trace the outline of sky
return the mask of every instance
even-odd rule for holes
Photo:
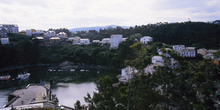
[[[68,29],[80,27],[102,26],[111,25],[127,26],[144,25],[151,23],[164,22],[183,22],[191,20],[192,21],[200,21],[205,22],[212,21],[220,19],[220,0],[0,0],[0,24],[16,24],[19,26],[19,30],[34,29],[40,29],[47,30],[50,28],[58,29],[56,28],[68,28]]]

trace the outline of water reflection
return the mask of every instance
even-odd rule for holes
[[[3,82],[0,82],[0,108],[8,102],[8,97],[9,93],[16,89],[20,89],[26,87],[28,83],[33,83],[48,82],[52,81],[53,82],[52,89],[52,94],[56,94],[61,104],[68,106],[73,107],[75,102],[80,99],[81,104],[86,104],[84,100],[84,96],[86,96],[88,91],[92,97],[93,95],[93,91],[96,91],[96,86],[95,81],[96,81],[100,78],[105,76],[108,75],[113,78],[117,78],[115,77],[121,72],[117,70],[100,69],[88,68],[75,68],[74,70],[68,71],[58,70],[58,69],[51,71],[48,70],[48,67],[34,67],[32,68],[28,68],[27,70],[30,74],[30,76],[28,80],[21,81],[19,80],[11,80]],[[20,73],[21,73],[25,70],[14,70],[12,71],[6,71],[13,77],[10,79],[16,78],[19,72]]]
[[[0,108],[2,108],[8,101],[8,96],[11,91],[9,90],[0,90]]]
[[[96,84],[93,82],[86,82],[84,83],[77,84],[75,83],[58,83],[57,86],[59,87],[52,89],[52,93],[57,95],[58,99],[59,99],[59,103],[70,107],[74,107],[74,103],[78,100],[83,104],[87,105],[85,101],[84,100],[84,96],[86,96],[88,92],[91,96],[93,96],[93,92],[96,91]]]

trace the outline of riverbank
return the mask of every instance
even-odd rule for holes
[[[108,70],[114,69],[118,69],[113,66],[108,66],[93,64],[80,63],[76,63],[67,61],[65,61],[63,62],[58,65],[57,64],[57,68],[62,69],[60,70],[64,70],[77,69],[75,68],[82,69],[80,68],[84,69],[82,68],[93,69],[110,69]]]
[[[50,67],[50,69],[54,69],[57,68],[55,69],[67,70],[79,68],[95,69],[110,69],[110,70],[114,69],[115,70],[120,68],[116,68],[113,66],[107,66],[92,64],[81,63],[77,63],[66,61],[65,61],[60,63],[46,64],[33,64],[21,65],[9,66],[0,68],[0,72],[4,72],[18,69],[22,69],[34,67]]]
[[[28,64],[26,65],[17,65],[4,67],[0,68],[0,72],[11,71],[12,70],[21,69],[33,67],[43,67],[52,66],[56,64]]]

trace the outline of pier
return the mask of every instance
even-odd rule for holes
[[[15,92],[10,93],[10,97],[13,97],[12,100],[11,100],[6,104],[4,108],[9,108],[13,107],[17,109],[32,108],[41,107],[39,108],[47,107],[54,108],[56,107],[52,104],[50,104],[50,99],[51,95],[50,84],[48,83],[42,83],[40,84],[29,84],[23,89],[13,91]]]

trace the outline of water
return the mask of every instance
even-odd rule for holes
[[[11,91],[9,90],[0,90],[0,108],[2,108],[8,101],[8,96]]]
[[[75,71],[67,71],[55,69],[51,72],[52,71],[48,71],[48,67],[43,67],[39,68],[28,68],[28,72],[31,74],[29,80],[25,81],[16,81],[0,82],[0,108],[8,102],[8,97],[9,93],[13,92],[12,89],[17,89],[24,88],[27,84],[32,83],[48,82],[53,81],[53,83],[51,87],[52,93],[52,94],[56,94],[58,98],[60,104],[65,105],[70,107],[74,107],[74,105],[78,99],[81,103],[82,106],[84,104],[87,105],[85,101],[84,102],[84,97],[87,96],[87,93],[90,93],[91,96],[93,96],[93,92],[96,91],[96,84],[95,82],[101,77],[105,77],[103,76],[108,75],[114,78],[115,78],[117,74],[120,74],[120,71],[103,69],[84,69],[84,71],[79,71],[83,69],[75,69]],[[7,72],[13,77],[11,79],[16,78],[17,74],[22,72],[25,70],[13,70],[15,71],[11,71]]]
[[[70,107],[73,107],[75,102],[78,100],[80,101],[83,106],[83,104],[87,105],[88,104],[84,101],[84,97],[87,96],[87,92],[88,93],[92,96],[93,96],[93,92],[96,91],[96,84],[93,82],[85,82],[87,83],[82,83],[78,84],[74,83],[60,83],[56,84],[61,87],[59,87],[54,89],[52,89],[52,93],[57,95],[58,99],[59,99],[59,103]]]

